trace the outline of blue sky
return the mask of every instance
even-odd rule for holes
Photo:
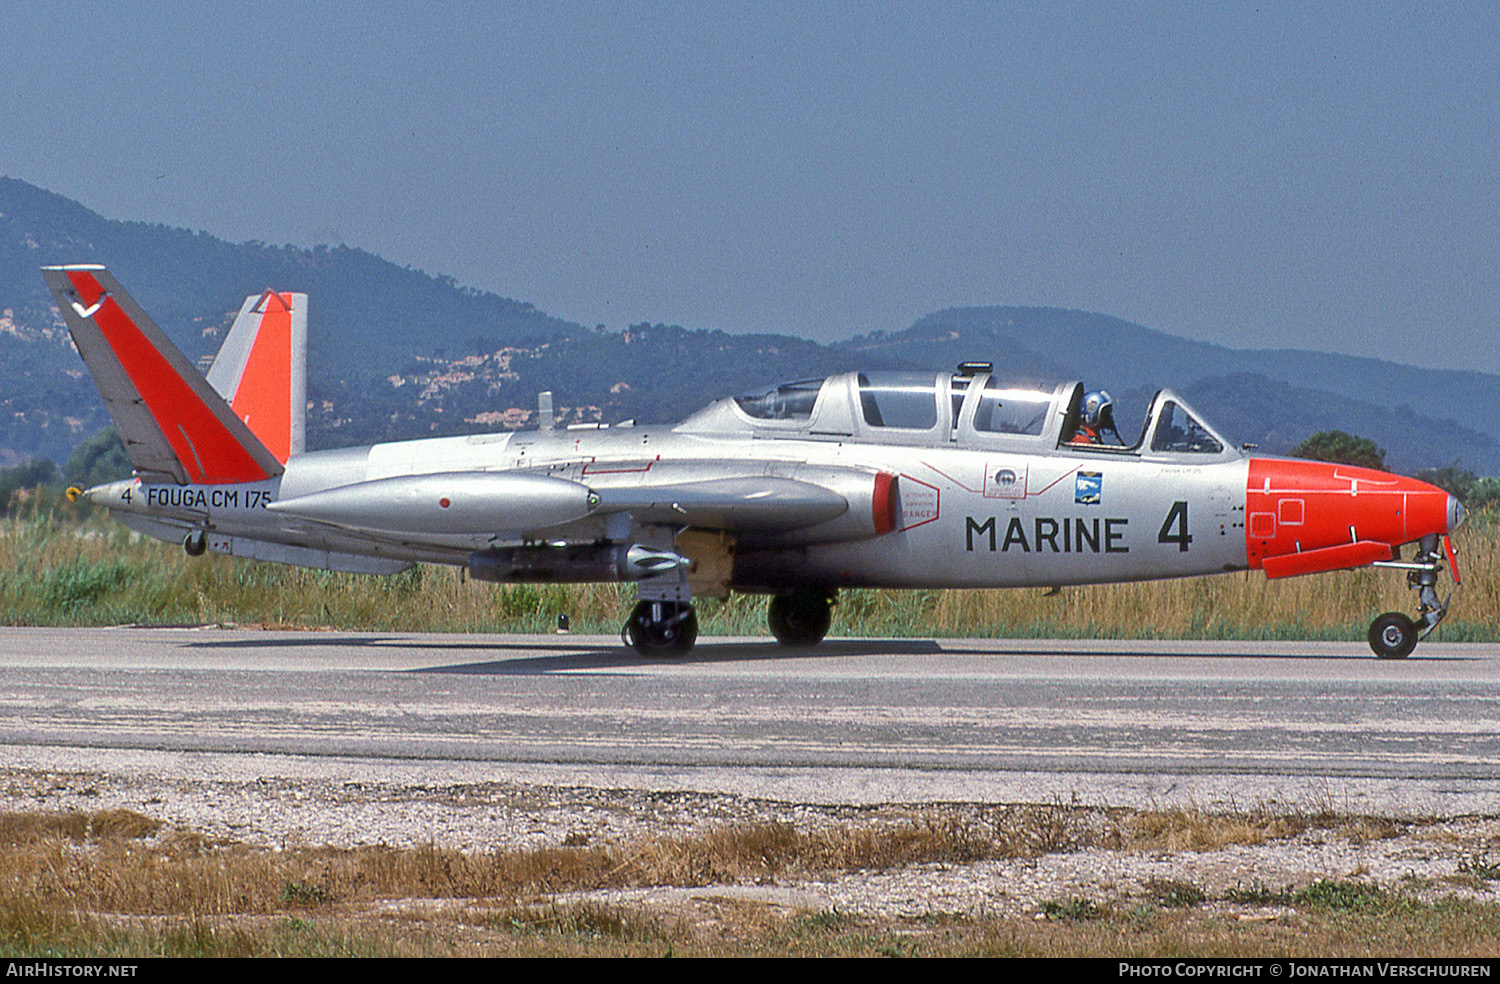
[[[1500,4],[1471,4],[540,3],[162,3],[147,4],[19,3],[0,11],[0,172],[75,198],[107,217],[177,224],[228,238],[304,245],[344,242],[589,325],[660,321],[731,331],[777,331],[824,339],[906,326],[926,312],[959,304],[1042,304],[1102,311],[1171,332],[1239,347],[1309,347],[1500,373],[1500,161]],[[261,286],[226,284],[226,297]]]

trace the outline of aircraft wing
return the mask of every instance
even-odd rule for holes
[[[826,524],[850,512],[850,500],[834,488],[812,482],[776,476],[742,476],[658,484],[637,484],[594,487],[569,479],[524,472],[448,472],[377,479],[284,499],[267,507],[285,517],[380,536],[455,538],[485,537],[526,538],[594,516],[627,512],[636,522],[729,531],[740,534],[767,535]],[[860,526],[875,526],[873,518]]]

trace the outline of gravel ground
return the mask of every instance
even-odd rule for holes
[[[203,768],[72,770],[35,763],[0,767],[1,809],[12,811],[131,808],[175,827],[265,847],[435,844],[469,850],[625,842],[651,836],[683,835],[723,826],[783,822],[802,830],[901,823],[914,817],[978,818],[987,807],[973,803],[800,804],[727,793],[611,788],[478,779],[440,784],[409,783],[386,773],[349,778],[313,771],[297,776],[283,766],[255,779],[223,778],[208,761]],[[1324,829],[1268,844],[1198,852],[1143,853],[1088,848],[1021,861],[923,865],[784,884],[602,892],[588,898],[684,911],[752,902],[789,911],[830,911],[880,918],[917,918],[954,915],[1036,915],[1045,902],[1080,897],[1126,905],[1149,898],[1152,882],[1191,882],[1213,898],[1236,886],[1296,887],[1321,879],[1358,878],[1432,897],[1442,895],[1489,898],[1489,883],[1466,874],[1477,861],[1500,864],[1500,818],[1470,816],[1397,823],[1398,836],[1357,841]],[[1266,910],[1239,907],[1246,918],[1261,918]]]

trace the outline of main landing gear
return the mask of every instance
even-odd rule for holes
[[[644,657],[679,657],[688,653],[696,642],[698,627],[695,609],[689,602],[669,600],[640,600],[634,607],[622,630],[622,640]],[[768,608],[768,622],[772,633],[782,645],[790,647],[810,647],[820,643],[830,628],[833,597],[829,592],[818,589],[799,588],[789,594],[772,596]]]
[[[1434,630],[1447,613],[1451,594],[1440,602],[1435,588],[1438,574],[1443,570],[1443,555],[1438,535],[1430,535],[1418,541],[1418,553],[1412,562],[1379,562],[1374,566],[1393,567],[1406,570],[1408,585],[1418,594],[1418,616],[1416,621],[1400,612],[1383,613],[1372,622],[1368,637],[1373,652],[1381,659],[1399,659],[1407,657],[1418,643]]]
[[[827,591],[805,587],[796,589],[790,594],[776,595],[771,598],[768,608],[768,622],[772,633],[783,646],[802,647],[814,646],[822,640],[830,628],[832,597]]]
[[[644,657],[675,657],[684,655],[691,650],[696,640],[698,631],[696,612],[690,603],[670,600],[641,600],[634,607],[622,631],[622,639]]]

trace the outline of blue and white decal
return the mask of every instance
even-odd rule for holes
[[[1100,504],[1102,495],[1102,472],[1081,471],[1077,473],[1075,485],[1075,504],[1096,505]]]

